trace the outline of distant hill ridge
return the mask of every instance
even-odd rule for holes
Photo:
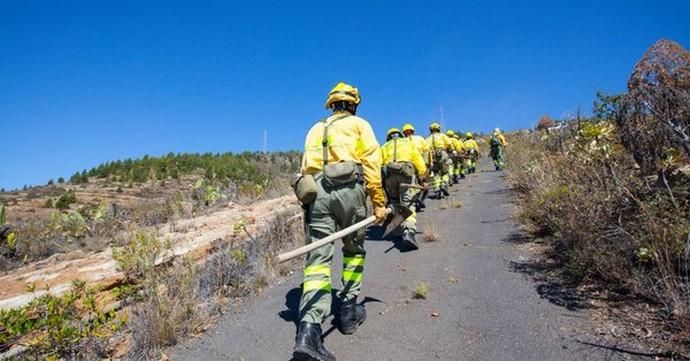
[[[77,184],[86,183],[90,177],[103,178],[109,178],[116,182],[135,183],[140,183],[154,180],[179,179],[180,176],[203,173],[205,178],[221,182],[244,182],[261,183],[275,175],[298,171],[301,154],[295,151],[267,153],[260,152],[226,153],[171,153],[158,157],[146,155],[138,159],[129,159],[106,162],[87,170],[77,172],[70,177],[70,182]]]

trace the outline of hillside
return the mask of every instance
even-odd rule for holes
[[[289,181],[299,165],[300,154],[296,152],[248,153],[237,154],[171,154],[161,157],[144,156],[140,159],[108,162],[74,174],[67,182],[50,180],[47,185],[32,187],[17,191],[0,193],[0,203],[6,207],[7,222],[12,224],[17,236],[15,245],[0,244],[0,270],[9,269],[59,253],[64,253],[76,250],[98,251],[110,244],[122,244],[121,231],[136,227],[153,227],[206,213],[229,202],[240,204],[284,195],[288,189]]]

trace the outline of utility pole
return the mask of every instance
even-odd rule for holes
[[[440,105],[440,124],[443,130],[445,128],[444,112],[443,105]]]
[[[264,130],[263,137],[263,153],[267,153],[267,130]]]

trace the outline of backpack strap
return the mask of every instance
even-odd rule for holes
[[[394,145],[393,143],[394,148],[393,161],[396,162],[397,162],[397,142],[398,138],[397,137],[393,139],[394,141]]]
[[[324,131],[322,140],[323,156],[323,166],[325,167],[328,163],[329,146],[328,141],[328,128],[332,125],[338,120],[343,119],[351,114],[345,114],[333,119],[328,125],[326,121],[329,118],[325,118],[320,122],[324,123]]]

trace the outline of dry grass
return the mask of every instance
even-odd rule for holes
[[[462,207],[462,202],[453,198],[448,198],[441,200],[440,204],[439,209],[443,210],[450,209],[457,209]]]
[[[449,199],[449,204],[450,208],[457,209],[462,207],[462,202],[458,200],[454,199],[450,198],[452,199]]]
[[[436,224],[432,222],[428,222],[423,224],[422,229],[423,235],[422,239],[426,242],[436,242],[440,240],[440,234],[438,230],[438,228]]]

